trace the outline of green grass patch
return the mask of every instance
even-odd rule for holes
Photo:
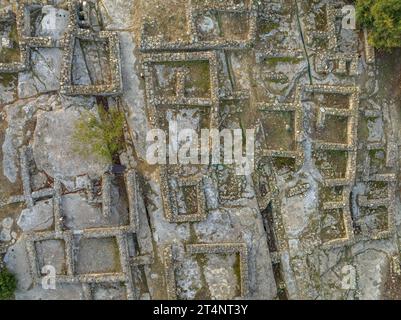
[[[124,127],[125,119],[124,114],[117,109],[111,109],[107,111],[100,105],[98,109],[99,116],[92,114],[83,114],[76,124],[73,138],[75,151],[87,155],[95,155],[112,162],[117,159],[120,154],[123,150],[125,145],[124,138]]]
[[[13,298],[14,298],[14,293],[16,289],[17,285],[17,281],[14,275],[10,271],[5,268],[4,268],[0,270],[0,300],[9,300]]]

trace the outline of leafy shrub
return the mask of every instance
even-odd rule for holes
[[[75,127],[74,140],[75,151],[88,155],[93,154],[111,162],[120,154],[124,147],[124,123],[125,119],[124,114],[117,109],[111,109],[107,111],[101,106],[98,107],[98,116],[92,114],[84,113],[77,122]]]
[[[357,20],[360,26],[366,27],[370,32],[369,38],[368,40],[371,45],[377,48],[385,48],[389,49],[397,47],[401,47],[401,0],[356,0],[356,6]]]
[[[16,289],[17,283],[17,281],[14,275],[5,268],[4,268],[0,270],[0,300],[6,300],[10,299],[14,297],[14,293]]]

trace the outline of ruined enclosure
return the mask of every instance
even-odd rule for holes
[[[158,127],[166,131],[166,139],[170,139],[169,130],[168,132],[170,121],[177,121],[177,130],[188,128],[188,125],[195,129],[195,131],[200,138],[201,133],[201,129],[208,128],[211,120],[211,112],[209,108],[189,105],[176,105],[178,106],[164,105],[164,104],[157,107],[157,121]]]
[[[63,58],[63,67],[61,77],[61,90],[68,95],[96,95],[103,96],[120,94],[121,89],[121,69],[120,62],[118,58],[120,50],[118,37],[115,33],[104,31],[97,33],[87,30],[77,30],[71,32],[65,40],[67,45]],[[75,69],[75,65],[84,64],[83,68]]]
[[[162,171],[162,177],[161,175],[163,190],[163,199],[167,217],[170,221],[179,222],[200,221],[205,219],[207,214],[206,209],[203,178],[202,174],[193,175],[188,177],[181,177],[175,172],[170,172],[167,168]]]
[[[333,209],[331,210],[324,210],[321,215],[321,238],[323,243],[329,242],[329,241],[341,238],[346,238],[346,232],[344,222],[343,212],[342,209]]]
[[[177,96],[182,95],[188,98],[206,98],[210,97],[210,72],[209,63],[206,61],[192,61],[188,62],[184,61],[185,62],[168,62],[154,65],[154,75],[155,81],[154,85],[156,89],[155,94],[159,96]]]
[[[110,55],[109,42],[108,40],[99,40],[95,39],[91,40],[76,38],[74,41],[74,47],[73,51],[74,59],[83,59],[84,56],[90,56],[89,60],[93,63],[87,65],[87,70],[80,70],[73,68],[78,64],[73,64],[71,84],[75,86],[83,85],[87,86],[92,85],[98,86],[99,85],[106,85],[112,81],[112,76],[111,67],[108,59]]]
[[[249,14],[240,12],[229,12],[214,10],[200,11],[200,10],[194,13],[194,22],[197,34],[200,41],[215,41],[221,39],[227,38],[235,40],[245,40],[249,32]]]
[[[80,239],[78,245],[78,252],[76,258],[76,269],[78,274],[99,273],[110,273],[121,272],[121,265],[119,259],[117,242],[115,238],[101,238],[103,239],[94,238],[92,239]],[[98,252],[102,252],[101,259],[99,259]]]
[[[141,33],[142,39],[141,46],[143,50],[167,50],[177,48],[196,49],[219,48],[217,47],[237,48],[246,47],[252,43],[255,37],[257,13],[256,6],[252,1],[227,2],[223,4],[218,1],[208,1],[204,2],[192,1],[174,1],[174,4],[166,4],[156,0],[146,3],[143,7],[143,23],[141,29]]]
[[[232,278],[231,275],[235,274],[235,268],[239,268],[239,255],[218,255],[198,254],[193,259],[196,261],[200,274],[195,275],[200,278],[199,288],[194,297],[196,299],[209,299],[226,298],[230,299],[240,296],[240,290],[239,279]],[[185,274],[188,272],[185,267],[181,267],[176,273],[178,285],[179,299],[189,298],[185,287],[179,285],[182,283],[186,277]],[[230,283],[230,287],[225,290],[220,288],[220,290],[216,287],[209,288],[208,284],[212,281],[217,281],[216,276],[220,279],[218,281],[226,282],[226,281]],[[214,269],[227,269],[227,274],[220,274],[214,275],[213,272]]]
[[[189,39],[189,35],[185,33],[188,22],[186,13],[187,7],[186,1],[178,0],[171,6],[166,3],[161,3],[158,1],[150,1],[144,4],[144,10],[149,14],[149,18],[144,17],[143,29],[144,34],[150,37],[155,37],[160,36],[168,42],[171,42]]]
[[[198,300],[211,299],[232,299],[246,296],[248,288],[248,279],[247,250],[243,243],[222,243],[220,244],[191,244],[186,246],[185,253],[180,248],[174,247],[166,248],[165,253],[165,258],[169,260],[168,263],[172,270],[166,271],[169,283],[169,297],[173,299],[194,299]],[[184,262],[179,262],[176,260],[178,255],[184,255],[186,258]]]
[[[328,151],[321,151],[317,152],[315,162],[316,166],[322,175],[326,179],[345,179],[347,173],[348,153],[344,151],[330,150]]]
[[[170,0],[81,1],[21,0],[17,6],[4,2],[0,4],[0,228],[0,267],[5,266],[15,274],[19,282],[15,299],[183,299],[374,299],[397,296],[399,290],[393,280],[400,276],[399,134],[401,121],[399,99],[399,63],[381,55],[370,46],[364,30],[343,27],[345,1],[309,0]],[[176,142],[172,122],[178,131],[192,128],[200,139],[203,128],[240,132],[243,155],[248,142],[247,130],[254,130],[254,167],[249,174],[238,174],[237,163],[224,163],[224,148],[220,147],[221,163],[175,163],[175,152],[188,143],[201,144],[186,137],[186,141]],[[91,147],[76,138],[77,123],[86,119],[101,119],[98,109],[123,115],[123,146],[112,162],[77,150]],[[163,130],[167,145],[166,163],[149,164],[147,156],[150,129]],[[40,284],[49,264],[56,270],[56,290],[47,291]],[[343,270],[355,270],[355,287],[343,290]],[[95,131],[99,141],[113,132]],[[210,137],[203,147],[212,150]],[[93,124],[88,120],[88,132]]]

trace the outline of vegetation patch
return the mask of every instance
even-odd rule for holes
[[[264,22],[260,23],[259,29],[259,33],[262,34],[267,34],[274,30],[278,29],[280,27],[279,23],[275,22],[263,21]]]
[[[17,285],[17,281],[15,277],[10,271],[5,268],[4,268],[0,270],[0,300],[9,300],[13,298],[14,297],[14,293],[16,289]]]
[[[118,162],[118,158],[124,147],[124,125],[125,119],[124,114],[117,109],[111,109],[107,111],[101,105],[98,109],[98,116],[91,114],[83,114],[76,124],[76,128],[74,136],[74,143],[75,151],[87,155],[95,155],[111,162]]]
[[[401,47],[401,2],[398,0],[357,0],[356,4],[357,20],[360,26],[365,27],[370,31],[369,39],[368,40],[371,45],[377,48],[385,49],[389,49],[397,47]]]

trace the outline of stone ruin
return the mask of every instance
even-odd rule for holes
[[[214,243],[212,244],[191,244],[186,246],[185,251],[185,255],[237,255],[238,260],[236,270],[237,276],[239,279],[239,288],[236,288],[238,295],[236,298],[246,298],[248,294],[248,253],[246,244],[242,243]],[[172,246],[165,248],[164,253],[167,287],[168,298],[172,300],[177,300],[179,294],[177,286],[176,271],[175,272],[177,261],[177,248]],[[215,290],[218,288],[212,288]]]
[[[122,110],[126,116],[125,133],[127,148],[120,160],[127,168],[122,179],[102,168],[93,179],[88,173],[47,175],[41,188],[34,187],[38,175],[36,166],[60,173],[53,167],[37,155],[39,147],[35,141],[18,145],[21,189],[1,201],[0,211],[18,204],[24,212],[18,219],[27,254],[27,272],[36,286],[40,286],[44,265],[55,265],[57,274],[57,297],[140,299],[346,299],[379,298],[385,289],[387,272],[399,276],[399,226],[397,121],[391,113],[396,103],[378,96],[376,59],[373,48],[368,45],[366,31],[341,28],[343,1],[221,1],[175,0],[171,3],[157,0],[143,1],[131,12],[121,3],[70,0],[66,2],[25,2],[14,12],[0,16],[1,50],[19,48],[19,60],[0,62],[0,73],[23,73],[32,66],[28,53],[36,48],[61,50],[63,59],[56,97],[44,97],[48,109],[39,108],[33,112],[41,124],[43,115],[87,110],[92,103]],[[251,176],[237,176],[234,165],[194,165],[166,164],[151,166],[146,163],[146,135],[149,129],[168,129],[169,120],[176,120],[179,128],[255,129],[255,170]],[[342,268],[351,266],[358,273],[357,287],[346,291],[341,288]],[[20,243],[15,230],[15,242],[4,246],[5,262],[10,266],[23,254],[10,252]],[[29,213],[35,210],[48,215],[43,228],[30,227]],[[63,19],[63,31],[46,32],[44,16]],[[4,239],[12,238],[12,218],[2,222]],[[35,139],[45,143],[52,138],[35,128]],[[18,298],[35,296],[29,288],[21,288]],[[115,204],[116,180],[119,192],[127,198]],[[5,30],[3,20],[16,22],[13,30]],[[74,206],[86,209],[87,217],[74,212]],[[100,47],[101,53],[98,63],[93,60]],[[17,41],[10,45],[10,32]],[[30,109],[17,103],[18,109]],[[39,95],[52,94],[52,89]],[[11,132],[19,123],[10,125]]]
[[[1,51],[0,71],[3,73],[14,73],[22,71],[26,69],[28,65],[29,56],[28,54],[26,45],[20,40],[21,34],[21,27],[18,16],[15,12],[9,11],[5,13],[0,13]]]
[[[183,18],[182,26],[185,30],[183,38],[171,39],[166,38],[163,33],[170,30],[164,28],[159,21],[145,17],[142,25],[141,34],[141,50],[146,51],[169,50],[195,50],[226,49],[243,49],[249,47],[254,41],[256,36],[257,22],[257,8],[256,1],[252,0],[242,1],[227,1],[223,3],[218,1],[203,1],[191,0],[179,6],[178,10],[182,10]],[[240,21],[241,28],[236,30],[238,21]]]
[[[109,173],[105,173],[101,178],[99,187],[94,184],[88,184],[86,190],[80,186],[75,190],[67,191],[65,185],[59,180],[54,180],[49,187],[36,190],[31,189],[32,182],[30,156],[31,150],[23,148],[20,155],[21,163],[21,171],[24,195],[11,197],[6,203],[0,204],[1,208],[19,202],[24,202],[28,210],[43,210],[43,204],[52,208],[49,218],[53,221],[49,226],[35,231],[25,232],[24,239],[29,260],[29,272],[34,285],[40,285],[43,275],[43,266],[50,265],[56,267],[56,285],[71,284],[77,284],[82,285],[83,298],[92,300],[94,287],[98,284],[117,286],[124,292],[123,297],[130,299],[138,299],[139,297],[133,281],[131,268],[148,263],[153,259],[148,256],[141,256],[136,248],[129,244],[136,236],[138,228],[138,199],[140,192],[135,170],[129,170],[124,174],[124,178],[128,200],[128,214],[126,218],[126,223],[116,222],[112,206],[113,199],[112,184],[115,178]],[[94,221],[94,217],[88,221],[84,218],[70,216],[71,212],[65,212],[65,200],[68,194],[87,192],[88,202],[102,207],[100,220]],[[29,213],[19,222],[27,228],[29,224]],[[98,251],[104,252],[99,258]]]
[[[102,31],[97,34],[87,30],[76,29],[71,31],[64,41],[65,48],[63,60],[63,67],[61,73],[61,79],[60,84],[62,93],[68,95],[85,95],[108,96],[121,94],[121,69],[119,57],[119,43],[117,34],[112,32]],[[101,47],[105,51],[102,61],[100,61],[99,68],[106,73],[101,79],[91,79],[82,83],[74,80],[72,69],[74,54],[74,49],[78,44],[84,42],[94,43],[97,48]]]
[[[0,21],[11,21],[15,24],[13,33],[15,38],[14,48],[6,49],[17,51],[13,55],[10,51],[10,56],[20,56],[16,61],[1,62],[0,69],[4,73],[17,73],[29,69],[29,48],[60,48],[64,51],[60,82],[60,92],[66,95],[96,95],[105,96],[122,94],[119,39],[116,33],[108,31],[100,31],[98,22],[94,19],[90,19],[91,15],[87,17],[88,21],[82,22],[84,10],[91,12],[89,8],[79,8],[80,1],[72,0],[63,5],[59,5],[57,1],[37,1],[20,1],[15,12],[10,11],[3,15]],[[86,43],[87,51],[94,50],[91,46],[102,53],[96,72],[103,72],[101,79],[81,79],[74,79],[71,69],[74,64],[73,60],[76,55],[76,46],[79,46],[79,50],[83,50],[81,43]]]

